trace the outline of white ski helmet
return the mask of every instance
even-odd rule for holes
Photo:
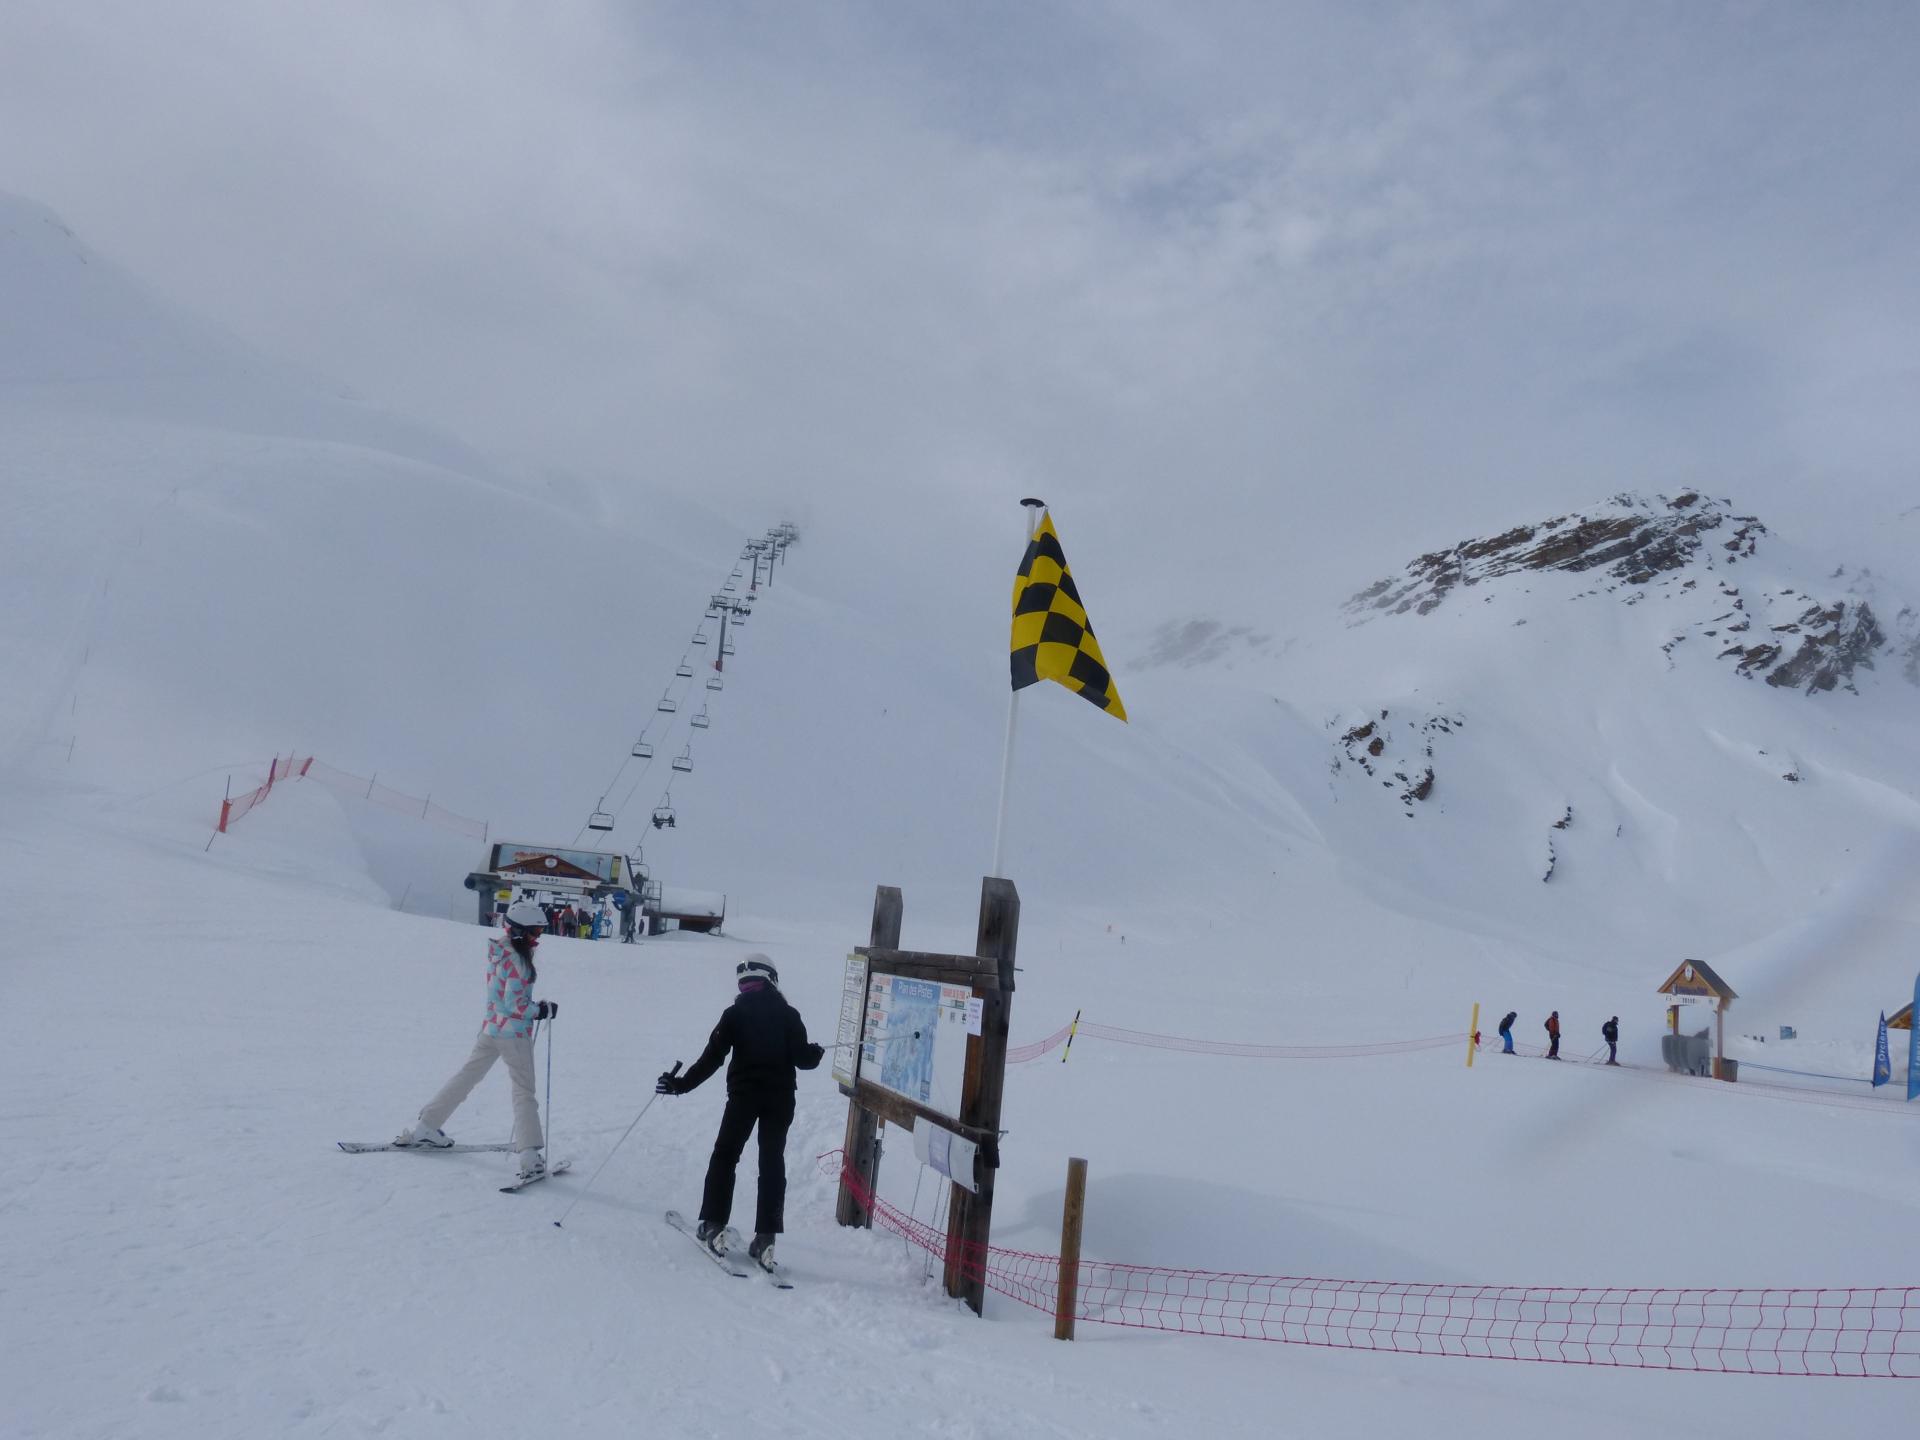
[[[741,961],[736,968],[737,984],[752,980],[762,980],[778,989],[779,981],[777,970],[770,957],[763,953],[755,952]]]
[[[548,923],[547,916],[540,906],[531,900],[523,898],[512,903],[505,913],[505,919],[508,925],[520,929],[544,929]]]

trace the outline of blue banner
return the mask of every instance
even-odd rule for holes
[[[1885,1012],[1882,1011],[1880,1016],[1871,1085],[1876,1088],[1890,1082],[1891,1071],[1888,1030]]]
[[[1916,974],[1914,997],[1915,1003],[1910,1019],[1907,1100],[1911,1101],[1920,1096],[1920,974]]]

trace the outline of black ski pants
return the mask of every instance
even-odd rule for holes
[[[785,1188],[784,1146],[795,1113],[795,1095],[793,1091],[771,1092],[744,1091],[729,1094],[706,1175],[700,1214],[701,1220],[725,1225],[730,1218],[737,1167],[750,1133],[757,1127],[759,1171],[755,1233],[782,1234]]]

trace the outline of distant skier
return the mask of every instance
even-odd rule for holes
[[[395,1145],[443,1148],[454,1142],[440,1129],[497,1061],[504,1061],[511,1080],[514,1120],[512,1138],[522,1179],[544,1174],[543,1137],[536,1094],[532,1034],[535,1022],[558,1014],[556,1002],[533,1000],[532,989],[537,977],[534,955],[546,918],[539,905],[525,899],[514,902],[506,912],[506,934],[489,940],[486,1016],[469,1058],[420,1113],[416,1123],[396,1136]]]
[[[1544,1023],[1544,1027],[1549,1035],[1549,1048],[1545,1058],[1557,1060],[1561,1058],[1558,1053],[1561,1033],[1561,1028],[1557,1010],[1552,1012]]]
[[[1606,1064],[1612,1066],[1617,1066],[1618,1021],[1617,1015],[1610,1018],[1602,1027],[1602,1034],[1608,1046],[1609,1058]]]
[[[1503,1043],[1503,1054],[1515,1054],[1512,1032],[1513,1025],[1517,1019],[1517,1012],[1509,1011],[1501,1021],[1498,1027],[1498,1031]]]
[[[630,900],[620,907],[620,938],[623,943],[635,943],[635,927],[636,905]]]
[[[665,1072],[657,1079],[656,1094],[679,1095],[690,1092],[715,1073],[730,1051],[733,1057],[727,1072],[727,1100],[706,1173],[696,1238],[712,1247],[726,1229],[731,1212],[736,1168],[750,1133],[758,1126],[759,1175],[754,1236],[747,1253],[758,1263],[771,1266],[776,1238],[782,1232],[785,1188],[784,1145],[795,1113],[796,1071],[816,1069],[825,1054],[822,1046],[808,1041],[803,1020],[778,991],[778,973],[769,956],[754,952],[736,967],[737,998],[721,1017],[700,1057],[681,1075]]]

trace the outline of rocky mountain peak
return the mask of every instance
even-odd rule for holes
[[[1734,514],[1731,502],[1685,492],[1675,497],[1619,494],[1590,513],[1569,514],[1422,555],[1408,565],[1402,574],[1382,579],[1350,599],[1344,608],[1357,624],[1381,614],[1431,613],[1453,592],[1505,575],[1530,571],[1595,572],[1628,585],[1642,585],[1687,566],[1704,552],[1709,569],[1715,559],[1729,565],[1751,555],[1767,528],[1755,517]]]
[[[1663,646],[1671,667],[1676,649],[1692,636],[1715,641],[1715,654],[1745,677],[1808,693],[1842,689],[1856,693],[1857,672],[1874,669],[1881,655],[1894,659],[1907,679],[1920,685],[1920,619],[1910,607],[1900,609],[1891,638],[1873,608],[1874,585],[1870,574],[1835,570],[1824,598],[1792,586],[1736,585],[1731,568],[1754,558],[1770,532],[1757,517],[1737,513],[1731,502],[1690,491],[1674,496],[1622,493],[1588,512],[1564,515],[1426,554],[1352,597],[1343,608],[1354,625],[1387,615],[1430,614],[1458,592],[1510,575],[1548,571],[1592,574],[1599,583],[1574,599],[1617,593],[1626,605],[1636,605],[1656,590],[1686,597],[1693,618],[1682,622]]]

